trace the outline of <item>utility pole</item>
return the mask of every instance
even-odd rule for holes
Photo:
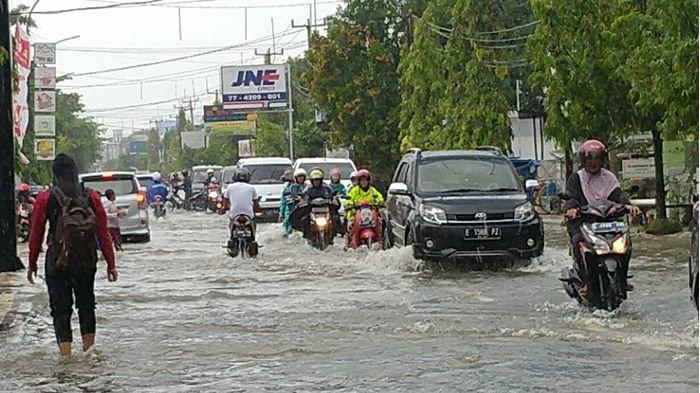
[[[7,0],[0,0],[0,15],[1,21],[0,46],[8,52],[0,66],[0,118],[0,272],[14,271],[21,270],[24,266],[17,256],[16,216],[15,207],[15,149],[12,113],[11,109],[13,104],[12,93],[13,88],[12,73],[13,52],[11,48],[10,33],[9,7]]]
[[[264,56],[264,62],[267,66],[273,63],[273,56],[280,56],[284,54],[284,50],[282,47],[279,52],[277,51],[275,37],[274,23],[274,19],[271,20],[272,30],[272,49],[268,48],[266,52],[261,52],[256,49],[255,52],[255,56]]]
[[[292,80],[291,63],[287,61],[286,69],[287,67],[287,80],[288,102],[288,112],[289,134],[290,160],[294,161],[294,151],[293,128],[293,103],[292,98],[293,94],[292,89]]]
[[[310,14],[306,24],[296,24],[294,20],[292,20],[292,28],[305,28],[307,31],[307,47],[310,47],[310,43],[312,32],[317,31],[317,27],[322,27],[327,25],[324,19],[323,23],[318,24],[314,17],[315,13],[315,1],[314,4],[309,6],[309,12]]]

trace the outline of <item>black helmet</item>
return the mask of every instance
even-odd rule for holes
[[[245,168],[240,168],[237,172],[235,176],[235,181],[238,182],[243,182],[247,183],[249,182],[251,178],[251,174],[249,170]]]

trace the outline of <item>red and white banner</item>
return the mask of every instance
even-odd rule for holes
[[[27,129],[29,120],[28,95],[28,80],[30,73],[31,62],[30,51],[31,47],[29,37],[26,32],[17,25],[14,37],[14,62],[18,79],[17,84],[13,92],[13,131],[20,147],[22,146],[23,139]]]

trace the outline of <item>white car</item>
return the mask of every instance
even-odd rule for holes
[[[146,242],[150,241],[149,215],[146,192],[140,189],[140,186],[135,174],[130,172],[101,172],[101,173],[80,174],[80,180],[83,186],[99,192],[103,197],[103,203],[106,190],[111,189],[115,191],[116,197],[115,203],[118,207],[126,212],[126,216],[119,219],[119,224],[122,236],[126,239],[134,239],[141,242]]]
[[[294,170],[302,168],[308,173],[309,173],[316,168],[322,169],[325,175],[326,183],[330,183],[330,173],[333,168],[338,168],[341,172],[341,183],[344,184],[346,188],[349,188],[351,184],[350,177],[351,173],[357,170],[355,165],[352,160],[343,158],[301,158],[296,160],[294,166]]]
[[[237,168],[246,168],[251,174],[250,184],[254,186],[260,199],[260,207],[262,211],[262,218],[274,220],[277,218],[282,193],[284,189],[284,182],[282,179],[284,172],[292,169],[292,163],[290,159],[278,157],[268,157],[264,158],[252,158],[240,159],[237,164]],[[228,183],[230,179],[223,180]]]

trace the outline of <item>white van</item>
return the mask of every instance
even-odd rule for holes
[[[246,168],[251,174],[250,184],[254,186],[260,199],[260,205],[262,212],[262,218],[276,220],[282,193],[284,189],[284,182],[282,179],[284,172],[292,169],[292,163],[290,159],[278,157],[267,157],[265,158],[250,158],[240,159],[237,164],[238,168]],[[228,182],[228,179],[223,180]]]
[[[343,158],[301,158],[296,160],[294,166],[294,170],[300,168],[304,169],[308,174],[315,168],[322,169],[325,175],[326,183],[330,183],[330,171],[334,168],[341,170],[341,183],[345,185],[346,188],[349,188],[351,183],[350,178],[351,173],[357,170],[355,165],[352,160]]]

